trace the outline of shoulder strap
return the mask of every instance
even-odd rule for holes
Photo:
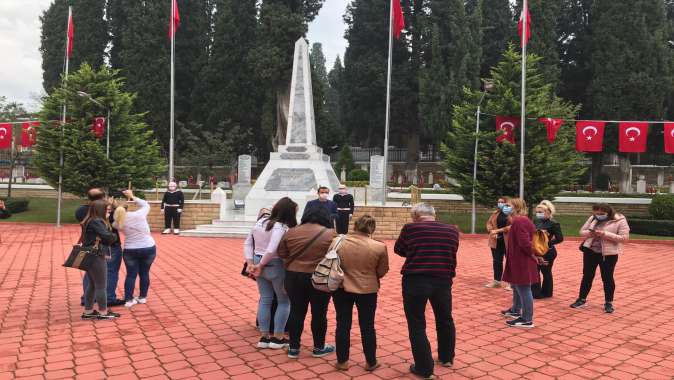
[[[77,243],[75,244],[79,245],[82,245],[84,241],[84,236],[86,229],[87,225],[88,227],[88,222],[86,225],[82,225],[81,228],[81,233]]]
[[[298,256],[300,256],[308,250],[318,238],[319,238],[329,229],[324,227],[324,228],[309,241],[298,254],[294,255],[288,259],[289,260],[285,263],[286,267],[292,263]]]

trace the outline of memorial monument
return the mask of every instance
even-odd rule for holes
[[[321,186],[329,187],[333,191],[337,191],[339,181],[330,163],[330,159],[316,144],[316,135],[311,74],[308,44],[304,38],[300,38],[295,44],[290,99],[290,105],[285,145],[280,145],[277,152],[271,152],[269,161],[253,186],[245,198],[245,214],[247,218],[256,217],[260,208],[273,206],[274,202],[283,197],[289,197],[299,204],[301,213],[306,203],[307,194]]]

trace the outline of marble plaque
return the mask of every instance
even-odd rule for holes
[[[238,157],[238,183],[243,184],[251,184],[251,171],[252,157],[249,155],[242,155]]]
[[[310,155],[309,154],[299,153],[281,153],[280,155],[281,159],[294,160],[306,160],[310,159]]]
[[[306,152],[307,150],[308,149],[304,146],[287,146],[286,149],[289,152]]]
[[[280,168],[274,170],[265,186],[265,191],[307,191],[317,187],[317,181],[312,169],[296,169]]]
[[[378,188],[384,188],[384,157],[382,156],[375,155],[370,157],[370,177],[369,182],[371,187]]]

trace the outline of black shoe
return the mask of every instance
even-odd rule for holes
[[[520,313],[514,312],[510,309],[505,310],[501,311],[501,314],[506,317],[514,318],[518,318],[521,316]]]
[[[433,374],[427,375],[425,375],[417,371],[415,365],[413,364],[411,365],[410,366],[410,372],[413,374],[426,380],[432,380],[435,378]]]
[[[280,339],[275,337],[270,337],[268,347],[272,349],[283,349],[288,347],[289,346],[289,342],[288,340],[284,338]]]
[[[91,313],[84,313],[81,315],[81,319],[84,320],[89,320],[98,319],[98,316],[101,314],[96,310],[95,310]]]
[[[335,347],[333,345],[325,344],[323,348],[322,349],[316,348],[313,349],[312,356],[315,358],[319,358],[324,357],[334,352],[335,351]]]
[[[99,314],[97,319],[102,320],[110,320],[119,318],[121,316],[119,313],[115,313],[108,310],[109,311],[105,314]]]
[[[575,309],[580,308],[586,305],[586,300],[578,298],[574,303],[570,305],[570,307]]]
[[[533,328],[534,326],[533,322],[529,321],[529,322],[525,321],[522,317],[513,320],[507,321],[506,320],[506,324],[510,327],[525,328]]]
[[[610,314],[614,312],[614,306],[613,308],[612,303],[605,303],[604,308],[605,312]]]
[[[115,306],[120,306],[125,304],[125,301],[121,299],[114,299],[116,300],[108,301],[107,305],[110,307]]]
[[[264,349],[269,348],[270,338],[266,337],[261,337],[258,343],[257,344],[257,348],[259,348]]]

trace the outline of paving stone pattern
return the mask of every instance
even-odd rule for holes
[[[152,270],[152,283],[147,305],[137,305],[130,311],[118,307],[123,316],[117,321],[80,321],[81,273],[61,266],[71,244],[77,240],[78,229],[70,226],[58,230],[51,226],[3,224],[0,231],[3,242],[0,246],[0,379],[28,378],[41,379],[75,378],[80,379],[185,379],[386,379],[407,378],[411,356],[401,301],[400,276],[401,259],[391,254],[391,273],[383,280],[377,313],[378,355],[383,367],[371,374],[365,372],[357,322],[352,332],[351,369],[340,374],[333,369],[334,355],[317,360],[309,356],[309,325],[305,330],[301,360],[289,360],[283,351],[259,350],[254,347],[259,337],[254,327],[257,293],[255,283],[240,276],[242,240],[188,238],[157,235],[158,255]],[[581,259],[575,240],[563,244],[554,269],[556,286],[554,299],[535,302],[535,329],[523,331],[506,327],[498,311],[510,305],[510,292],[483,287],[490,277],[491,259],[485,238],[464,238],[460,249],[458,275],[454,287],[454,316],[458,330],[457,353],[454,368],[435,368],[439,379],[481,378],[488,379],[595,379],[671,379],[674,374],[674,302],[672,290],[674,247],[671,243],[629,244],[617,267],[616,314],[603,314],[601,284],[598,274],[586,308],[578,312],[567,307],[575,298],[580,279]],[[330,306],[328,342],[334,342],[334,308]],[[432,314],[428,314],[429,333],[434,331]],[[430,333],[431,344],[435,348],[435,337]]]

